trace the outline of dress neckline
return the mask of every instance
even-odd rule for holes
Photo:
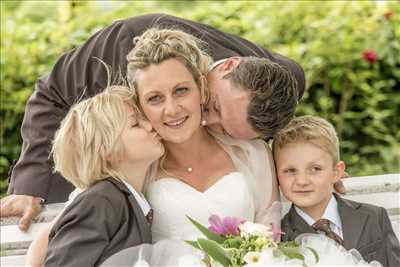
[[[153,182],[149,185],[151,186],[164,180],[165,181],[173,181],[183,185],[191,189],[196,192],[201,194],[205,194],[214,188],[224,180],[229,177],[234,177],[234,175],[238,174],[243,175],[239,172],[237,171],[233,171],[223,176],[217,180],[207,188],[203,191],[201,191],[192,186],[184,181],[175,177],[164,177]]]

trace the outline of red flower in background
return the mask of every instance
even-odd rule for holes
[[[370,64],[374,64],[376,62],[377,58],[377,53],[373,50],[364,50],[362,54],[363,59],[370,63]]]
[[[395,14],[394,11],[390,10],[389,10],[384,13],[384,17],[388,20]]]

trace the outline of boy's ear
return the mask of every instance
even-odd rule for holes
[[[333,182],[335,183],[341,179],[343,176],[344,178],[345,169],[346,167],[344,161],[339,161],[334,167],[334,171],[335,175],[334,180]]]

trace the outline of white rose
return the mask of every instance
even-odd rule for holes
[[[240,225],[239,226],[240,234],[242,237],[252,235],[260,236],[271,237],[272,235],[271,227],[261,224],[256,224],[251,222],[247,222],[246,220],[246,222]]]

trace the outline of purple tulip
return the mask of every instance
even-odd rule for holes
[[[225,217],[222,219],[217,215],[211,215],[209,219],[210,227],[208,228],[211,232],[222,235],[239,235],[239,231],[238,227],[242,222],[243,221],[239,219],[234,217]]]
[[[211,232],[222,235],[223,234],[225,234],[225,230],[223,226],[221,218],[217,215],[213,215],[209,217],[209,219],[210,227],[208,228]]]

